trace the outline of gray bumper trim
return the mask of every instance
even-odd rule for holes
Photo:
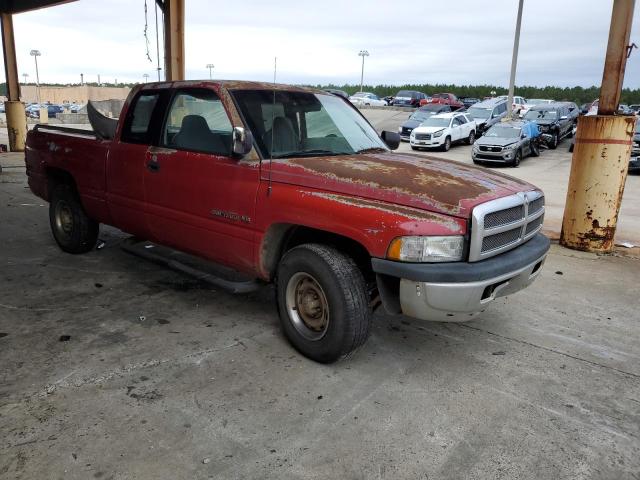
[[[427,264],[423,263],[405,263],[376,258],[372,258],[372,269],[378,274],[387,275],[398,278],[419,282],[470,282],[486,280],[510,273],[528,265],[544,256],[550,248],[550,240],[542,234],[537,234],[532,239],[512,250],[482,261],[470,263],[466,262],[436,263]]]

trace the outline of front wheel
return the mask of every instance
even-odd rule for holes
[[[451,146],[451,137],[447,136],[443,145],[442,146],[442,150],[446,152],[447,150],[448,152]]]
[[[305,244],[288,251],[279,263],[277,281],[277,299],[281,325],[285,335],[294,347],[304,355],[318,362],[325,363],[334,362],[347,356],[364,344],[370,332],[371,314],[365,280],[361,272],[351,257],[331,247],[319,244]]]
[[[54,187],[51,195],[49,211],[50,225],[54,238],[61,249],[68,253],[76,254],[85,253],[93,249],[97,241],[99,230],[99,224],[87,215],[74,188],[68,184],[59,184]]]
[[[516,153],[511,165],[514,168],[519,166],[522,158],[522,154],[521,150],[518,150]]]
[[[549,143],[549,148],[552,149],[556,149],[559,143],[559,134],[557,133],[553,133],[552,137]]]
[[[472,145],[475,141],[475,132],[473,129],[469,134],[469,135],[466,141],[467,144]]]

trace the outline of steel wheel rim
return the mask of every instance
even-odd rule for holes
[[[59,233],[63,234],[67,238],[71,237],[73,230],[73,214],[71,209],[69,205],[66,201],[59,200],[56,204],[54,215],[55,219],[55,224],[57,229]]]
[[[285,294],[286,307],[289,319],[298,333],[308,340],[317,341],[323,338],[327,331],[329,323],[329,304],[323,289],[313,276],[305,272],[296,272],[288,281]]]

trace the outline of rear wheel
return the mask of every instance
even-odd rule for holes
[[[63,183],[55,186],[51,194],[49,211],[50,225],[54,238],[61,249],[68,253],[76,254],[85,253],[93,249],[97,240],[100,225],[86,214],[75,189],[71,185]]]
[[[531,147],[531,156],[536,157],[537,157],[540,155],[540,151],[538,143],[536,140],[532,140]]]
[[[466,141],[467,144],[472,145],[475,141],[475,132],[476,131],[472,130],[469,135]]]
[[[277,290],[278,307],[282,328],[286,336],[293,346],[305,356],[322,363],[331,363],[347,356],[364,344],[370,332],[371,312],[365,281],[361,272],[351,257],[329,246],[317,244],[306,244],[294,248],[285,254],[278,267]]]
[[[448,152],[451,146],[451,137],[447,136],[443,145],[442,146],[442,150],[446,152],[447,150]]]

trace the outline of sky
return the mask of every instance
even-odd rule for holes
[[[440,83],[508,85],[518,0],[433,0],[404,3],[373,0],[326,0],[322,2],[299,0],[240,0],[236,2],[186,0],[186,75],[188,79],[209,78],[208,64],[214,64],[213,78],[272,81],[274,57],[277,57],[277,82],[303,84],[359,84],[361,71],[360,50],[366,49],[371,55],[365,58],[364,84]],[[86,81],[96,81],[99,73],[103,82],[142,82],[146,72],[150,80],[157,79],[154,3],[148,0],[148,28],[151,63],[146,56],[144,0],[80,0],[60,6],[14,15],[14,25],[20,78],[35,82],[34,59],[28,53],[36,48],[43,54],[38,59],[41,83],[79,83],[81,71]],[[613,0],[524,0],[522,28],[516,85],[593,86],[601,82]],[[640,50],[635,50],[627,64],[625,87],[640,88]],[[640,26],[636,17],[630,40],[640,44]]]

